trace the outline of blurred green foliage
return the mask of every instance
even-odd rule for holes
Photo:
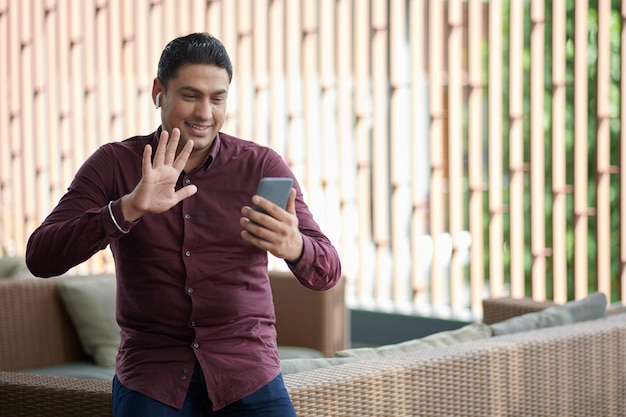
[[[502,57],[504,78],[503,82],[504,94],[502,99],[503,111],[503,152],[504,166],[508,168],[509,148],[508,126],[509,102],[509,27],[511,18],[524,18],[524,24],[524,161],[531,164],[530,143],[530,67],[533,60],[530,49],[531,22],[530,17],[531,0],[524,0],[525,11],[522,16],[510,16],[510,0],[504,0],[502,10],[503,31],[504,35]],[[588,80],[588,207],[596,207],[596,173],[597,85],[596,81],[598,49],[598,21],[597,2],[590,1],[587,20],[588,48],[587,52]],[[545,173],[546,248],[552,247],[552,143],[551,139],[552,121],[552,17],[552,0],[545,0],[545,52],[544,69]],[[621,1],[613,0],[611,6],[610,33],[610,149],[611,165],[619,165],[620,101],[620,40],[621,22],[620,13]],[[566,1],[566,116],[565,120],[566,140],[566,183],[571,186],[574,182],[574,29],[574,16],[576,4],[585,8],[586,2]],[[611,229],[611,300],[618,300],[620,287],[619,278],[620,267],[619,254],[620,241],[619,236],[619,183],[617,175],[611,175],[610,183]],[[568,299],[574,299],[573,273],[574,239],[574,212],[573,195],[569,193],[566,200],[567,224],[567,245]],[[525,210],[525,260],[526,294],[531,295],[531,267],[530,186],[528,172],[525,182],[524,206]],[[588,288],[590,292],[597,291],[597,252],[596,217],[590,216],[588,224]],[[552,298],[553,281],[551,257],[547,257],[547,271],[546,294]],[[510,231],[510,217],[504,215],[505,242]],[[488,68],[487,63],[489,48],[485,42],[484,67],[486,81]],[[505,272],[510,269],[510,259],[505,249]],[[504,204],[508,206],[509,188],[504,189]],[[485,241],[486,265],[488,264],[489,242]],[[490,219],[486,203],[485,220]]]

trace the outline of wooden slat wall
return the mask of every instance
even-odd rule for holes
[[[0,254],[22,256],[30,232],[38,225],[62,195],[82,161],[101,144],[152,131],[160,121],[149,96],[160,52],[169,39],[193,31],[209,31],[224,41],[235,68],[225,131],[271,146],[283,155],[299,178],[312,211],[341,253],[347,281],[347,300],[355,306],[456,317],[480,316],[482,297],[510,295],[563,302],[599,290],[626,301],[626,221],[613,231],[610,219],[626,215],[626,145],[623,128],[621,141],[611,137],[611,123],[626,123],[626,117],[610,107],[612,65],[619,61],[622,78],[626,72],[626,5],[621,4],[620,60],[610,48],[612,1],[598,0],[597,76],[589,81],[588,70],[588,1],[576,1],[574,12],[568,12],[566,0],[498,1],[462,0],[135,0],[0,0]],[[90,271],[110,270],[113,263],[105,250],[80,268]],[[593,114],[595,146],[588,146],[589,82],[597,92]],[[569,18],[575,25],[574,60],[568,61],[564,35]],[[574,102],[574,121],[565,120],[568,93]],[[546,134],[546,101],[552,101],[551,130]],[[531,73],[524,73],[525,48],[531,50]],[[619,87],[622,108],[626,108],[626,84]],[[595,194],[590,193],[588,173],[595,175]],[[546,68],[550,68],[551,90],[545,92]],[[619,183],[619,199],[611,195],[610,184]],[[565,139],[571,130],[575,139],[572,151]],[[552,40],[550,56],[544,56],[548,34]],[[574,68],[575,80],[567,80],[568,64]],[[611,248],[619,241],[619,256],[611,257]],[[524,96],[530,96],[531,104],[526,110]],[[589,272],[598,278],[590,287]]]

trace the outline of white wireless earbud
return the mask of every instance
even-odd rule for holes
[[[161,92],[159,92],[156,96],[155,100],[155,104],[157,109],[160,108],[161,104],[160,105]]]

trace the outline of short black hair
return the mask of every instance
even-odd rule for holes
[[[165,47],[162,52],[158,65],[157,76],[166,89],[170,78],[175,77],[178,70],[183,64],[202,64],[213,65],[226,70],[229,77],[229,82],[231,82],[233,73],[231,60],[223,44],[215,37],[207,33],[191,33],[191,34],[173,39]]]

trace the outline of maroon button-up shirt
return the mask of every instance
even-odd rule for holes
[[[133,190],[140,179],[144,146],[149,143],[156,149],[160,129],[152,134],[107,144],[99,149],[82,165],[64,197],[29,239],[26,256],[31,271],[40,277],[60,275],[110,244],[115,261],[117,280],[116,314],[122,332],[116,367],[118,378],[127,387],[176,408],[182,407],[195,364],[200,364],[206,381],[208,394],[215,409],[220,409],[254,392],[278,375],[280,367],[276,344],[275,319],[267,267],[268,257],[266,252],[244,242],[240,235],[241,207],[250,204],[261,177],[292,177],[297,190],[296,209],[304,244],[301,260],[289,267],[303,285],[315,290],[325,290],[335,285],[341,274],[340,260],[335,249],[316,223],[308,209],[292,172],[277,153],[268,148],[221,133],[215,140],[206,163],[181,176],[179,185],[196,184],[199,191],[163,214],[145,214],[139,221],[121,224],[130,231],[126,235],[118,230],[109,213],[109,201],[114,215],[121,223],[120,198]]]

